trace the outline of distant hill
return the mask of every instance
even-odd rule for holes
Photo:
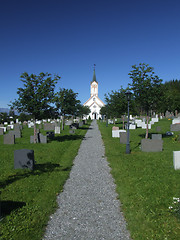
[[[4,112],[9,113],[10,109],[6,108],[0,108],[0,112]]]

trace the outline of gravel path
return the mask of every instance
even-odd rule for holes
[[[94,120],[91,125],[90,129],[86,133],[85,138],[82,142],[77,156],[74,161],[74,165],[71,170],[70,177],[67,181],[64,187],[64,191],[59,195],[57,199],[59,207],[55,213],[51,216],[45,232],[44,240],[102,240],[131,240],[129,233],[126,229],[126,223],[120,208],[120,203],[115,192],[115,187],[106,158],[104,156],[105,152],[100,132],[96,121]]]

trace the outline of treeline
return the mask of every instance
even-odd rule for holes
[[[57,118],[61,116],[64,119],[65,116],[77,116],[81,117],[84,115],[88,115],[90,111],[88,107],[82,105],[80,101],[77,97],[79,93],[76,93],[71,89],[60,88],[59,91],[55,92],[55,87],[60,78],[58,75],[53,75],[49,73],[40,73],[39,75],[31,74],[25,72],[19,77],[24,86],[17,89],[18,98],[9,104],[11,110],[9,114],[5,113],[0,113],[0,123],[14,121],[18,117],[15,114],[15,109],[19,114],[18,119],[21,121],[26,121],[30,119],[36,120],[36,119],[40,120],[44,118],[46,119],[51,118]]]
[[[163,114],[167,111],[175,113],[175,111],[180,112],[180,80],[171,80],[167,82],[163,83],[162,79],[161,79],[155,74],[154,69],[147,64],[143,63],[138,64],[140,65],[133,65],[129,75],[132,80],[132,83],[128,85],[126,89],[121,88],[118,90],[105,94],[105,100],[106,106],[101,109],[101,114],[112,118],[116,117],[120,117],[125,114],[127,114],[127,103],[126,93],[129,89],[132,93],[130,103],[130,113],[134,115],[145,115],[150,116],[154,112]]]

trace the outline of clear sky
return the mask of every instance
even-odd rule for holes
[[[17,88],[22,86],[20,79],[20,75],[24,72],[38,74],[41,72],[57,73],[61,78],[57,86],[56,91],[60,88],[69,88],[78,93],[78,98],[83,104],[90,96],[90,82],[93,76],[93,65],[96,64],[96,77],[99,84],[99,98],[104,101],[104,94],[116,90],[120,89],[120,87],[126,88],[131,81],[128,74],[132,69],[132,65],[141,63],[146,63],[153,67],[155,72],[164,82],[174,79],[180,79],[180,0],[82,0],[0,0],[0,108],[5,107],[17,97]]]

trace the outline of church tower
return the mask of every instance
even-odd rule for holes
[[[90,93],[91,97],[93,96],[97,96],[98,98],[98,83],[96,79],[95,68],[94,66],[93,79],[91,82],[91,86],[90,84],[91,90],[91,95]]]
[[[90,113],[87,117],[87,118],[90,117],[92,119],[97,119],[101,118],[100,111],[101,107],[106,105],[99,99],[98,94],[98,83],[96,79],[95,68],[95,63],[94,65],[93,78],[90,84],[90,98],[82,105],[87,106],[88,106],[91,112]]]

